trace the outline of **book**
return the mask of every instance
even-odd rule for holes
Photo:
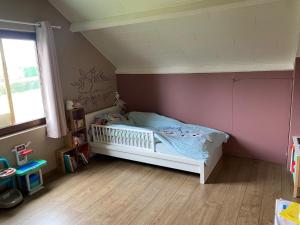
[[[73,169],[73,173],[77,168],[77,163],[75,159],[75,157],[70,157]]]
[[[68,163],[70,167],[70,171],[71,173],[74,172],[73,164],[72,163],[71,156],[69,155],[67,155],[68,161]]]
[[[83,159],[81,153],[78,153],[78,165],[81,165],[79,166],[84,165],[86,164]]]
[[[88,164],[88,161],[85,155],[83,154],[85,153],[80,153],[80,155],[82,159],[82,161],[85,163],[83,164]]]
[[[65,155],[63,156],[64,158],[65,170],[67,173],[71,173],[71,167],[69,159],[69,155]]]
[[[78,153],[78,158],[81,163],[81,164],[86,165],[86,163],[82,155],[82,153]]]

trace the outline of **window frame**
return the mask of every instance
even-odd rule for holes
[[[22,123],[9,126],[1,128],[0,129],[0,137],[6,136],[11,134],[23,131],[27,129],[33,128],[38,126],[45,125],[46,123],[46,119],[44,118],[40,118],[35,120]]]
[[[24,131],[24,130],[47,124],[46,123],[46,121],[45,117],[37,119],[34,120],[21,123],[8,126],[0,128],[0,137],[6,136],[14,133]],[[34,32],[16,31],[8,30],[4,30],[0,29],[0,39],[5,38],[23,40],[32,40],[36,41],[36,33]]]

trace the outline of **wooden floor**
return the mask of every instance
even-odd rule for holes
[[[26,199],[23,204],[11,210],[0,210],[0,224],[10,225],[33,224],[41,225],[106,224],[110,225],[119,224],[170,224],[174,225],[197,224],[208,225],[212,224],[227,225],[259,224],[264,225],[273,224],[275,198],[291,199],[291,179],[282,166],[255,160],[225,157],[218,165],[209,180],[209,184],[199,185],[199,175],[122,160],[109,158],[96,158],[87,169],[79,173],[61,177],[48,183],[46,189],[32,197]]]

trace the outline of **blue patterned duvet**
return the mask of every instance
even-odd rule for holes
[[[128,117],[134,127],[135,126],[142,127],[154,131],[155,137],[156,139],[165,144],[170,146],[175,151],[181,155],[197,160],[202,160],[206,161],[208,159],[209,155],[208,149],[215,148],[219,146],[224,142],[226,142],[229,137],[226,133],[213,129],[205,127],[199,125],[187,124],[181,122],[170,118],[153,113],[135,112],[129,112]],[[127,123],[120,126],[128,126],[128,121]],[[114,126],[118,126],[116,123]]]

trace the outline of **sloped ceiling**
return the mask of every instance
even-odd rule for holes
[[[190,73],[213,72],[258,71],[271,70],[286,70],[293,69],[294,60],[297,52],[299,25],[299,0],[205,0],[199,1],[189,0],[86,0],[49,0],[64,16],[72,22],[71,30],[75,32],[82,32],[90,42],[116,66],[118,73]]]

